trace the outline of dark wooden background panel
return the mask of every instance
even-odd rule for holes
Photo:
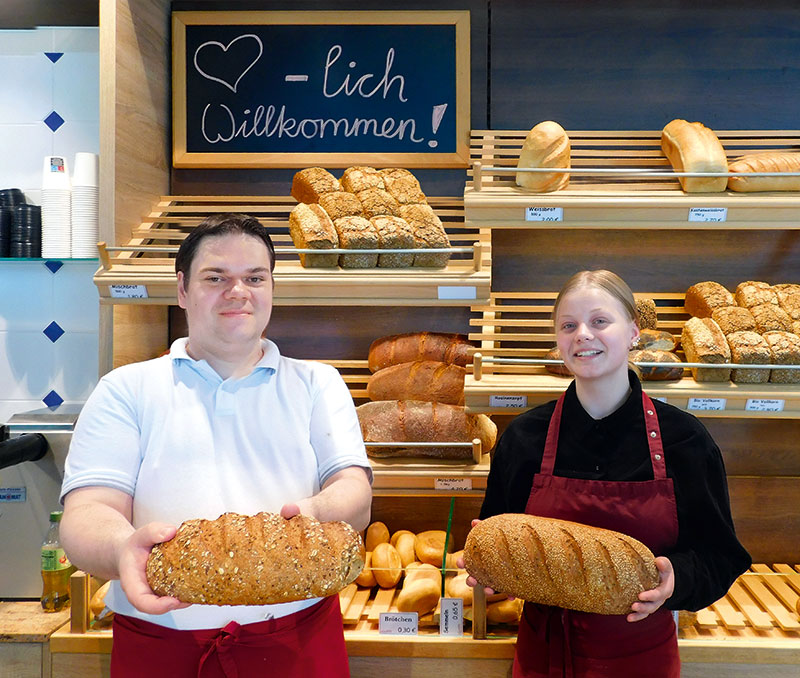
[[[57,2],[50,0],[1,0],[0,5],[0,29],[23,29],[52,26],[88,26],[95,27],[99,25],[99,0],[71,0],[67,3]]]
[[[607,268],[622,276],[635,292],[683,292],[693,283],[703,280],[715,280],[733,290],[739,282],[750,279],[773,283],[800,282],[800,231],[648,230],[549,230],[499,229],[492,232],[493,269],[492,291],[558,291],[572,274],[583,269]]]
[[[800,74],[796,56],[800,50],[800,5],[793,0],[766,0],[758,4],[747,0],[710,0],[694,3],[672,0],[537,0],[496,0],[491,3],[491,93],[490,124],[493,129],[525,129],[542,120],[554,119],[567,129],[659,129],[675,117],[699,120],[717,129],[796,129],[799,104]]]
[[[735,419],[703,417],[701,421],[714,439],[722,453],[728,475],[788,476],[800,476],[800,422],[792,419],[769,419],[761,418]],[[800,509],[800,493],[797,498],[798,511]]]

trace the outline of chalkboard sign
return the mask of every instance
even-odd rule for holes
[[[358,164],[419,167],[460,167],[468,164],[469,110],[469,11],[374,12],[173,12],[173,163],[175,167],[295,167],[306,166],[345,167]]]

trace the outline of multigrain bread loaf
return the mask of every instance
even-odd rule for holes
[[[346,169],[343,174],[340,181],[341,186],[344,190],[352,193],[356,193],[371,188],[385,189],[385,184],[383,178],[375,168],[367,166],[355,166]]]
[[[703,172],[726,173],[728,169],[727,159],[723,146],[713,131],[699,122],[688,122],[682,119],[675,119],[666,125],[662,131],[661,140],[661,148],[676,172]],[[727,177],[678,177],[684,192],[717,192],[724,191],[727,185]]]
[[[287,520],[278,514],[264,513],[248,516],[226,512],[215,520],[190,520],[182,523],[173,539],[154,546],[146,565],[148,584],[157,595],[175,597],[185,602],[221,605],[257,605],[281,603],[335,594],[356,578],[364,565],[365,553],[361,537],[345,522],[320,522],[313,518],[299,515]]]
[[[523,143],[517,165],[518,169],[533,168],[569,168],[571,151],[569,138],[565,131],[558,123],[551,121],[543,121],[534,126],[527,135]],[[569,173],[516,172],[516,184],[531,191],[542,192],[552,192],[566,187],[569,182]]]
[[[747,308],[751,308],[758,305],[768,303],[778,305],[778,299],[777,294],[770,284],[762,281],[745,281],[738,284],[734,294],[735,302],[740,306]]]
[[[545,369],[549,372],[556,375],[570,377],[574,374],[567,368],[565,364],[545,364]],[[544,359],[551,360],[563,360],[559,347],[553,347],[544,355]]]
[[[470,442],[476,438],[481,441],[483,451],[488,452],[494,445],[497,433],[496,425],[484,414],[470,414],[461,406],[409,400],[369,402],[358,406],[356,410],[365,442],[401,442],[397,447],[366,447],[370,457],[395,457],[399,456],[428,457],[447,459],[472,459],[472,450],[468,447],[403,447],[402,442]]]
[[[800,293],[790,292],[779,289],[776,292],[778,297],[779,305],[790,317],[794,321],[800,320]]]
[[[412,249],[416,246],[412,228],[403,218],[385,215],[370,218],[377,231],[380,249]],[[406,268],[412,266],[414,258],[414,253],[387,253],[378,255],[378,268]]]
[[[656,305],[654,300],[650,298],[640,298],[636,300],[637,324],[640,329],[656,329],[658,321]]]
[[[770,347],[772,364],[783,365],[800,365],[800,335],[783,331],[772,331],[762,334]],[[770,373],[770,382],[777,383],[800,383],[800,370],[772,369]]]
[[[415,240],[416,249],[439,248],[450,248],[450,242],[440,218],[428,204],[411,204],[401,206],[399,210],[399,216],[406,220],[411,227]],[[446,266],[450,256],[450,252],[436,253],[430,253],[420,252],[415,254],[413,265],[417,267],[436,267],[440,268]]]
[[[396,199],[399,204],[408,204],[423,203],[427,202],[418,180],[410,171],[400,168],[386,168],[378,171],[383,179],[387,191]]]
[[[370,218],[377,216],[387,215],[398,216],[399,214],[400,205],[394,197],[382,188],[373,187],[362,190],[355,194],[361,203],[363,213],[365,217]]]
[[[763,365],[770,364],[771,358],[771,351],[768,343],[759,333],[751,331],[737,331],[726,336],[730,348],[732,363],[737,364],[750,364]],[[764,383],[769,381],[770,369],[732,369],[731,380],[738,383]]]
[[[779,330],[788,331],[792,331],[792,319],[779,305],[771,303],[765,303],[753,306],[749,309],[755,319],[756,325],[756,331],[762,334],[769,331]]]
[[[655,588],[660,581],[652,552],[640,542],[624,534],[572,522],[521,514],[500,514],[479,522],[468,534],[464,551],[466,569],[480,584],[530,602],[601,614],[627,614],[641,592]]]
[[[294,175],[292,183],[291,194],[299,203],[305,203],[310,204],[319,202],[320,197],[326,193],[340,191],[341,187],[339,181],[329,172],[323,168],[319,167],[312,167],[301,170]]]
[[[324,193],[319,196],[319,204],[326,212],[333,221],[340,218],[348,216],[362,216],[362,208],[361,203],[354,194],[343,191],[333,191],[335,192]]]
[[[751,331],[755,331],[756,327],[756,321],[751,312],[747,308],[736,306],[729,306],[714,309],[711,314],[711,318],[719,325],[722,331],[726,336],[734,332]]]
[[[638,350],[649,350],[674,351],[677,347],[677,338],[669,332],[652,329],[643,329],[631,348]]]
[[[655,380],[659,381],[680,379],[683,374],[683,369],[680,358],[675,354],[669,351],[652,349],[647,349],[643,350],[631,350],[629,353],[629,360],[635,363],[644,362],[654,362],[663,363],[663,365],[655,366],[638,366],[642,380],[649,381]]]
[[[367,395],[372,401],[387,400],[415,400],[446,403],[456,405],[464,405],[464,385],[466,369],[461,366],[435,361],[415,361],[391,366],[373,373],[367,382]]]
[[[682,346],[688,362],[695,363],[707,363],[718,364],[729,363],[731,358],[729,345],[719,326],[710,318],[702,318],[692,317],[684,325],[681,337]],[[695,381],[728,381],[730,377],[730,369],[720,368],[691,368]]]
[[[729,164],[728,171],[732,173],[737,172],[800,172],[800,153],[792,152],[773,151],[746,155],[734,160]],[[728,189],[735,191],[743,192],[766,191],[800,191],[800,176],[774,177],[755,177],[741,176],[728,178]]]
[[[332,249],[338,247],[338,236],[332,221],[326,212],[317,204],[308,204],[300,203],[291,211],[289,221],[289,228],[293,243],[299,249]],[[339,254],[299,254],[301,265],[305,267],[337,267],[339,259]]]
[[[368,363],[371,373],[392,365],[421,360],[431,360],[465,366],[469,361],[469,349],[473,347],[465,335],[451,333],[429,332],[415,332],[385,336],[374,340],[370,346],[368,356]]]
[[[377,231],[372,223],[363,217],[357,216],[350,216],[337,219],[333,222],[337,233],[340,247],[344,249],[378,249],[379,239]],[[373,268],[377,266],[378,253],[367,253],[363,254],[339,254],[339,265],[343,268]]]
[[[684,305],[686,312],[690,315],[698,317],[711,317],[713,309],[737,305],[734,297],[723,285],[713,281],[705,281],[694,284],[686,291]]]

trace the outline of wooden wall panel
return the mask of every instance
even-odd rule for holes
[[[38,27],[59,26],[98,26],[98,0],[70,0],[67,8],[61,3],[50,0],[1,0],[0,5],[0,29],[25,29]]]

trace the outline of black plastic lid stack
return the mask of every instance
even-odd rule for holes
[[[14,206],[27,203],[23,192],[17,188],[0,189],[0,206]]]
[[[8,256],[20,258],[37,258],[41,256],[41,209],[39,205],[22,204],[12,207],[13,216],[8,247]]]

